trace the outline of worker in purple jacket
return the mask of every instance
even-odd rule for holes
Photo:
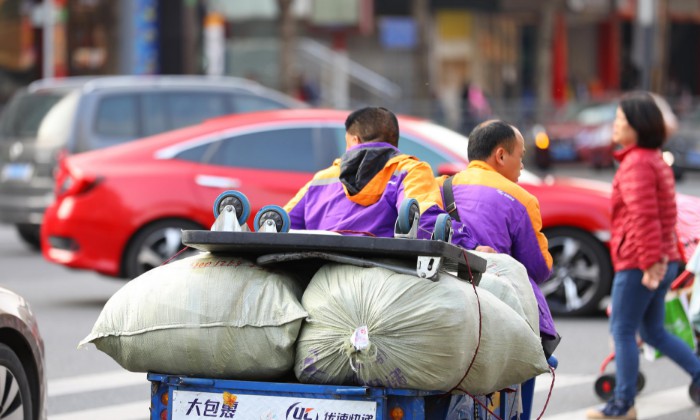
[[[433,230],[436,218],[444,212],[439,188],[429,164],[414,157],[401,153],[398,148],[399,130],[397,118],[391,111],[381,107],[367,107],[352,112],[345,121],[347,150],[341,158],[335,160],[329,168],[319,171],[284,207],[289,214],[292,229],[327,230],[349,235],[362,235],[382,237],[393,237],[395,224],[402,201],[408,198],[417,199],[420,209],[419,238],[429,238]],[[453,243],[468,249],[475,249],[477,245],[469,231],[459,222],[454,227]],[[491,248],[479,248],[485,252]]]
[[[548,240],[542,232],[542,221],[538,199],[517,184],[523,165],[522,160],[525,152],[523,136],[516,128],[500,120],[489,120],[478,125],[469,135],[468,154],[470,161],[467,169],[453,176],[450,181],[449,194],[447,188],[447,177],[438,178],[445,201],[445,205],[451,215],[472,229],[475,241],[490,246],[498,252],[510,255],[525,266],[538,304],[540,333],[545,352],[548,357],[560,341],[546,300],[539,286],[550,278],[553,260],[548,248]]]

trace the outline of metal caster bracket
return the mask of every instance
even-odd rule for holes
[[[210,230],[212,231],[227,232],[250,232],[250,230],[245,223],[242,227],[239,223],[235,208],[231,205],[226,205],[219,215],[216,219]]]

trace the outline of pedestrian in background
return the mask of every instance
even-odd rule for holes
[[[660,150],[666,136],[666,128],[662,113],[651,94],[644,92],[633,92],[624,95],[621,99],[613,126],[613,142],[622,147],[614,156],[621,163],[613,181],[612,206],[612,234],[610,246],[615,273],[612,290],[610,328],[614,341],[617,371],[614,397],[600,408],[589,410],[588,419],[637,419],[634,405],[639,367],[639,351],[636,338],[638,332],[644,341],[662,352],[687,372],[692,378],[691,393],[700,386],[700,360],[686,344],[664,329],[665,295],[678,271],[680,258],[675,230],[677,215],[674,178],[671,168],[663,161]]]

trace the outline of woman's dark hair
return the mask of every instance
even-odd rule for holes
[[[666,128],[662,113],[655,101],[652,95],[646,92],[638,91],[624,94],[621,99],[620,106],[629,124],[635,131],[637,135],[637,145],[642,148],[651,149],[656,149],[661,147],[664,141],[666,134]]]
[[[511,125],[501,120],[489,120],[480,124],[469,134],[468,153],[469,160],[477,160],[486,161],[496,148],[500,146],[504,147],[509,153],[513,152],[516,142],[516,135],[515,131]]]

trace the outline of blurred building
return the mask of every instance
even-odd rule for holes
[[[56,11],[51,25],[54,75],[182,73],[227,74],[251,78],[269,86],[313,97],[314,104],[349,108],[366,103],[381,103],[403,112],[434,117],[454,126],[458,125],[466,83],[479,88],[494,110],[513,119],[527,118],[522,109],[539,112],[564,101],[604,96],[643,86],[665,94],[700,94],[700,63],[696,51],[700,34],[700,2],[691,0],[290,0],[290,21],[280,18],[279,0],[0,0],[0,102],[15,88],[43,76],[44,4],[52,3]],[[648,22],[639,17],[646,6]]]
[[[0,105],[17,89],[45,75],[43,60],[45,39],[50,39],[52,63],[48,68],[53,76],[118,74],[197,73],[201,71],[199,54],[203,13],[201,2],[194,0],[0,0]],[[53,9],[48,14],[46,5]]]

